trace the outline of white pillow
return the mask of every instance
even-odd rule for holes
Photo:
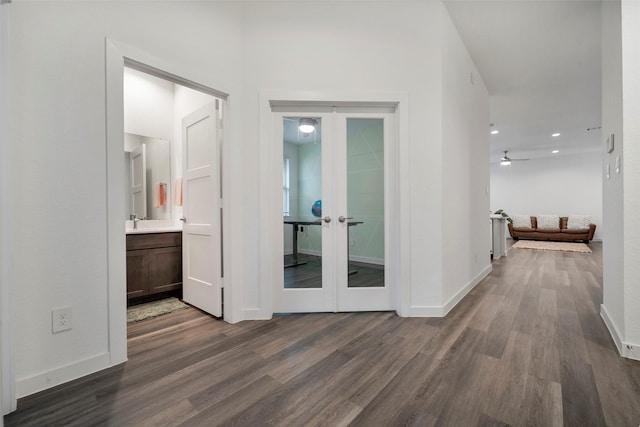
[[[589,229],[591,222],[591,215],[570,215],[568,218],[567,229],[578,230]]]
[[[512,225],[515,228],[531,228],[531,220],[530,216],[526,215],[512,215],[511,218],[513,222]]]
[[[538,215],[537,218],[537,229],[560,229],[560,221],[558,215]]]

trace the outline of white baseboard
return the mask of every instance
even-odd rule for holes
[[[377,265],[385,265],[384,260],[375,258],[365,257],[350,255],[349,258],[350,261],[359,262]],[[307,255],[317,256],[321,257],[322,255],[321,251],[314,250],[308,249],[300,249],[297,253]]]
[[[68,365],[43,373],[26,378],[21,379],[16,381],[16,397],[21,398],[53,387],[99,371],[110,367],[110,357],[109,353],[104,353],[99,355]]]
[[[477,275],[466,285],[446,302],[443,307],[443,317],[454,308],[470,291],[486,277],[491,273],[492,269],[492,265],[490,264]]]
[[[375,258],[358,256],[350,255],[349,258],[350,261],[358,262],[375,265],[385,265],[385,263],[384,259],[379,259]]]
[[[640,345],[636,344],[628,343],[624,342],[626,343],[623,343],[623,349],[622,356],[631,359],[640,361]]]
[[[488,265],[484,270],[475,277],[442,306],[411,306],[409,317],[444,317],[478,284],[492,271],[492,266]]]
[[[443,310],[443,306],[411,306],[408,317],[444,317]]]
[[[624,342],[615,323],[609,314],[605,306],[601,303],[601,316],[604,322],[607,327],[619,353],[623,357],[636,360],[640,360],[640,345],[626,342]]]
[[[272,317],[272,313],[267,313],[263,310],[258,308],[248,308],[242,310],[244,318],[240,320],[270,320]]]
[[[300,254],[316,256],[322,257],[322,252],[320,251],[308,249],[299,249],[298,252]]]

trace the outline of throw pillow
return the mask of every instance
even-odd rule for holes
[[[568,218],[567,229],[578,230],[589,229],[591,222],[591,215],[570,215]]]
[[[537,218],[537,229],[557,229],[560,227],[559,216],[557,215],[538,215]]]
[[[531,228],[531,220],[530,216],[526,215],[512,215],[511,218],[513,222],[512,225],[515,228]]]

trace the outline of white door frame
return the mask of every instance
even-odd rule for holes
[[[124,127],[123,116],[123,72],[125,65],[209,94],[223,100],[227,113],[231,102],[232,93],[240,93],[239,89],[214,80],[208,75],[194,75],[194,71],[181,68],[181,63],[174,61],[164,61],[153,55],[123,43],[105,38],[106,86],[106,153],[107,219],[108,309],[109,361],[111,366],[127,361],[126,300],[126,259],[124,181],[124,165],[122,161],[122,154]],[[242,290],[233,286],[238,269],[235,254],[238,250],[228,248],[225,243],[224,256],[225,286],[224,296],[225,320],[233,324],[241,320]],[[223,169],[223,238],[225,242],[233,242],[230,233],[232,229],[242,229],[236,224],[239,220],[237,215],[233,216],[230,186],[232,172],[234,168],[227,167]],[[239,117],[232,121],[229,114],[223,114],[223,126],[226,130],[222,149],[221,162],[228,165],[231,160],[231,148],[240,125]]]
[[[0,242],[0,426],[3,426],[2,415],[16,410],[17,406],[15,376],[14,354],[13,287],[11,265],[12,242],[14,237],[12,216],[14,216],[12,199],[13,195],[11,155],[10,132],[11,127],[10,110],[10,87],[9,64],[11,9],[11,2],[0,2],[0,141],[4,142],[0,145],[0,234],[2,238]]]
[[[260,96],[260,205],[262,214],[259,219],[261,232],[260,247],[261,260],[260,267],[260,297],[264,317],[273,316],[273,291],[275,284],[282,280],[282,251],[276,250],[282,247],[282,228],[281,195],[280,183],[282,178],[281,162],[282,142],[276,136],[273,111],[291,111],[299,114],[307,111],[312,112],[333,111],[335,107],[351,107],[356,111],[362,111],[364,107],[373,113],[378,106],[386,111],[390,107],[395,107],[396,123],[396,134],[392,141],[395,161],[385,173],[394,175],[393,199],[389,201],[390,228],[387,233],[392,237],[388,243],[390,256],[385,262],[389,272],[389,278],[397,285],[392,289],[391,306],[401,316],[409,316],[411,287],[410,278],[410,206],[409,202],[410,190],[410,167],[408,105],[408,95],[403,92],[366,92],[362,93],[344,92],[323,92],[319,93],[278,91],[261,91]]]

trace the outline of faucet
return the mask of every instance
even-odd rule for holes
[[[138,216],[135,214],[130,214],[130,220],[134,221],[133,222],[133,228],[134,230],[137,229],[137,224],[140,219],[136,217]]]

